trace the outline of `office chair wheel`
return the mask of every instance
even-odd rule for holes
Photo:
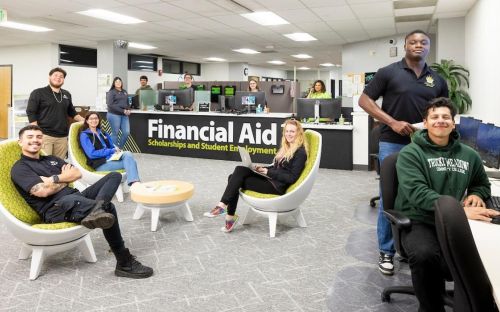
[[[387,302],[388,304],[391,300],[390,293],[386,292],[387,291],[383,291],[382,290],[381,297],[382,302]]]

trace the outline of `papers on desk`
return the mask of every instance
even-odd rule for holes
[[[123,155],[123,151],[119,151],[121,152],[116,152],[107,160],[110,161],[116,161],[121,159]]]

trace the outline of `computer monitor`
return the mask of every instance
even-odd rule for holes
[[[491,168],[496,168],[500,169],[500,127],[495,126],[492,124],[487,124],[481,123],[478,128],[477,133],[477,139],[476,143],[478,152],[485,166]]]
[[[247,109],[255,112],[255,108],[260,104],[262,108],[265,106],[265,92],[259,91],[260,92],[237,91],[236,90],[234,98],[234,107],[231,109],[239,110],[243,110]]]
[[[341,99],[316,99],[298,98],[297,101],[297,116],[300,120],[304,119],[311,120],[315,120],[315,106],[317,102],[319,106],[319,115],[320,121],[332,121],[336,120],[340,117],[341,111]]]
[[[475,119],[471,117],[461,117],[460,120],[459,132],[461,137],[461,141],[466,144],[475,149],[476,147],[477,133],[480,123],[481,125],[481,120]]]
[[[224,96],[234,96],[236,91],[236,86],[225,86],[224,89]]]
[[[169,105],[171,101],[175,103],[173,104],[179,106],[181,105],[186,107],[191,105],[194,100],[194,92],[192,88],[186,89],[163,89],[158,91],[158,105]]]
[[[193,85],[195,91],[201,91],[205,90],[205,85],[201,84],[197,84],[199,85]]]
[[[128,94],[128,103],[132,109],[139,109],[139,105],[138,96],[133,94]]]
[[[211,89],[211,102],[218,102],[218,99],[219,95],[222,95],[222,86],[218,85],[212,85],[210,91]]]

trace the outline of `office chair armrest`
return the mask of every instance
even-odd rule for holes
[[[390,222],[396,226],[397,228],[401,230],[406,229],[411,227],[411,220],[407,217],[401,213],[395,210],[391,210],[389,208],[388,210],[384,210],[384,214]]]

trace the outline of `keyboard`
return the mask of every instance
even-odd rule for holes
[[[491,196],[486,202],[486,207],[489,208],[494,209],[498,211],[500,211],[500,196]]]

